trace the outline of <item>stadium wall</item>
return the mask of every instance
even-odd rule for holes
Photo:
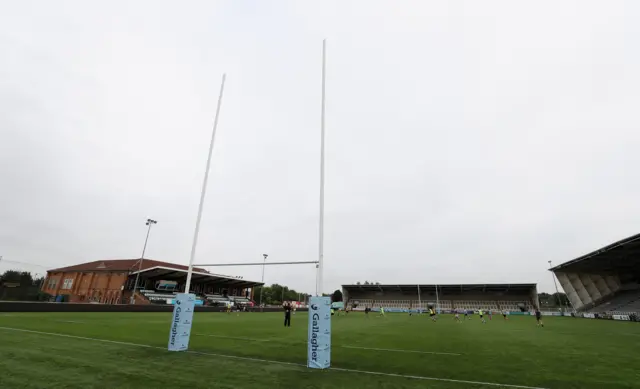
[[[48,274],[42,287],[42,291],[54,296],[63,295],[69,295],[69,302],[94,302],[111,304],[115,304],[122,299],[123,286],[128,277],[128,273],[123,271],[102,271],[100,272],[52,272]]]
[[[155,304],[140,305],[120,304],[116,305],[106,304],[60,303],[20,302],[0,301],[0,312],[114,312],[173,312],[173,305]],[[226,307],[199,306],[195,307],[196,312],[226,312]],[[275,308],[265,308],[261,309],[257,308],[249,312],[282,312],[282,308],[277,307]],[[308,308],[298,308],[297,311],[306,312]]]

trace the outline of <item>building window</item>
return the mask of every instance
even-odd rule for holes
[[[48,282],[48,289],[55,289],[55,288],[57,284],[57,279],[49,279]]]
[[[64,279],[63,284],[61,289],[71,289],[73,284],[73,279],[71,278],[67,278],[69,279]]]

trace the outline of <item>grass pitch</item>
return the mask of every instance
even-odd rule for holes
[[[171,353],[166,351],[171,317],[171,313],[0,313],[0,388],[105,388],[226,388],[259,389],[292,388],[344,389],[401,388],[456,389],[509,387],[563,389],[640,388],[640,324],[633,323],[554,317],[545,319],[545,328],[537,328],[532,317],[512,315],[506,323],[500,315],[483,325],[477,317],[460,324],[454,323],[452,316],[443,315],[433,324],[426,315],[389,314],[383,318],[356,313],[333,318],[332,369],[323,372],[305,368],[306,354],[307,315],[301,312],[294,316],[291,329],[282,327],[283,315],[279,313],[244,313],[239,315],[222,313],[195,313],[189,353]]]

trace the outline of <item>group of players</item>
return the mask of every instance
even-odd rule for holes
[[[464,321],[459,317],[461,312],[464,316],[464,320],[471,320],[473,312],[465,309],[454,309],[453,313],[454,317],[453,320],[458,323],[462,323]],[[291,325],[291,313],[295,314],[295,307],[290,303],[285,303],[283,306],[285,315],[284,326],[289,328]],[[544,327],[544,323],[543,323],[540,310],[536,307],[535,312],[536,321],[538,327]],[[438,318],[437,314],[433,307],[429,307],[428,311],[431,321],[436,322]],[[481,308],[477,312],[482,323],[486,325],[485,312]],[[509,313],[506,309],[501,311],[504,321],[509,321]],[[372,307],[365,307],[364,312],[367,318],[372,311]],[[383,307],[379,307],[378,316],[385,317],[385,311]],[[493,310],[486,311],[490,321],[493,317]],[[227,308],[227,312],[231,313],[231,307],[230,304]],[[331,315],[335,315],[335,310],[331,308]],[[414,313],[409,310],[409,314],[411,317]],[[347,313],[350,311],[337,311]],[[422,313],[420,310],[418,313]]]
[[[453,321],[460,323],[464,322],[460,319],[460,313],[462,312],[465,320],[472,320],[468,310],[464,309],[454,309],[453,313],[454,315]],[[536,321],[538,327],[544,327],[540,310],[536,307],[535,312]],[[437,316],[436,312],[433,308],[429,306],[428,311],[431,321],[436,322],[437,320]],[[485,312],[480,308],[477,312],[482,323],[486,324],[487,322],[485,318]],[[509,312],[506,310],[502,310],[501,312],[504,321],[509,321]],[[385,312],[383,307],[380,307],[378,316],[385,316]],[[364,313],[368,316],[372,309],[366,306]],[[493,314],[492,310],[485,311],[489,315],[489,320],[492,320]],[[409,315],[412,316],[413,312],[409,311]],[[419,313],[423,313],[420,310]]]

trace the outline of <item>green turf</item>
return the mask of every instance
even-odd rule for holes
[[[282,314],[270,313],[246,313],[239,316],[222,313],[196,313],[189,353],[170,353],[166,351],[171,313],[0,313],[0,388],[191,388],[245,388],[250,389],[299,388],[431,388],[435,389],[490,388],[495,386],[473,383],[426,380],[402,376],[413,376],[559,389],[640,388],[640,324],[635,323],[566,318],[546,318],[545,328],[537,328],[533,317],[513,316],[508,323],[497,317],[483,326],[477,317],[461,324],[455,324],[450,316],[442,316],[437,324],[430,322],[428,317],[393,314],[383,318],[356,313],[333,318],[333,336],[332,367],[356,370],[361,372],[338,370],[318,371],[305,368],[307,316],[299,313],[293,317],[293,328],[282,328]],[[366,350],[352,347],[359,347],[459,354],[455,355]],[[122,344],[99,342],[94,340],[50,335],[59,334],[134,343]],[[6,328],[22,329],[51,333],[47,334],[14,331]],[[227,356],[257,358],[265,361],[238,359]],[[390,373],[395,375],[377,375],[364,372]],[[142,347],[137,345],[151,345],[159,348]]]

